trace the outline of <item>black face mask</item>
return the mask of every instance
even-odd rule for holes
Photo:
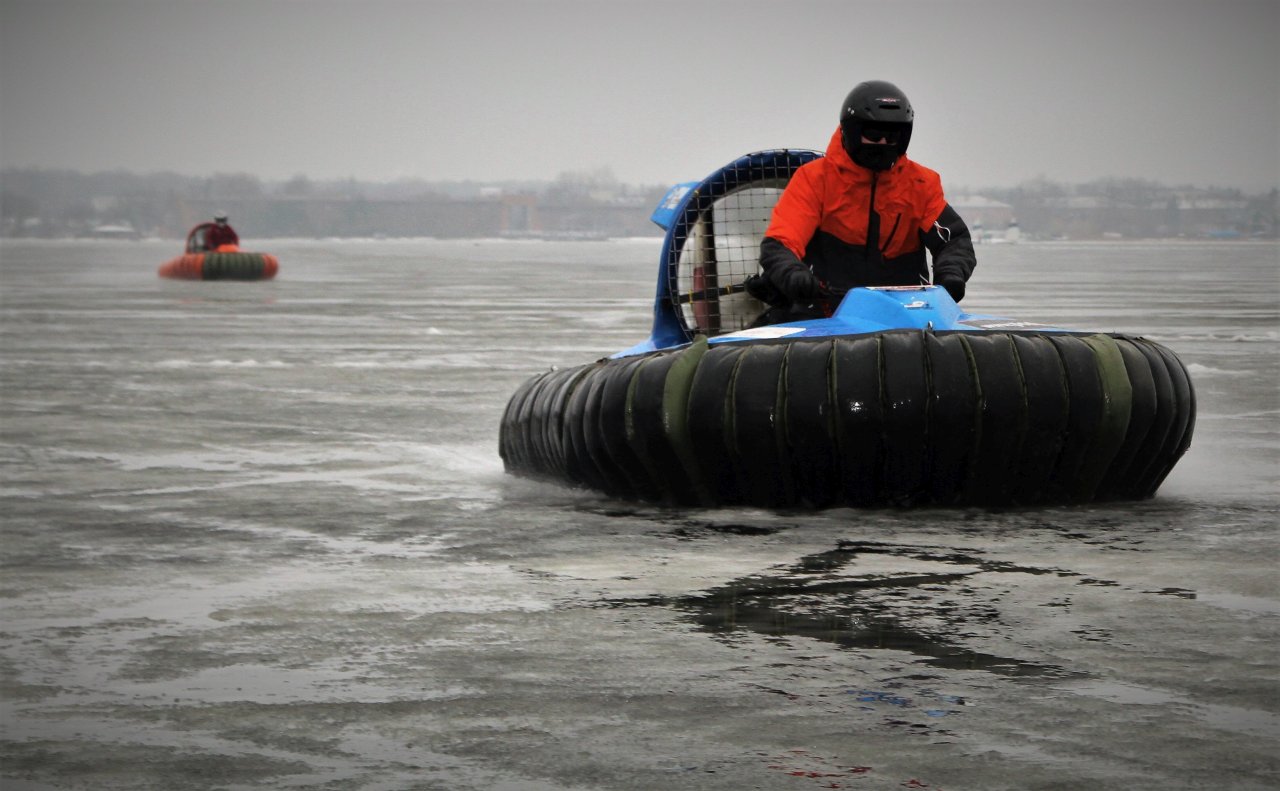
[[[859,142],[850,156],[855,163],[873,171],[888,171],[900,156],[899,146],[887,144],[866,144]]]
[[[843,132],[843,140],[845,149],[854,163],[873,171],[888,171],[902,154],[901,146],[895,143],[898,135],[886,136],[882,139],[893,139],[895,142],[875,143],[863,143],[861,139],[862,135],[858,135],[858,140],[851,140],[851,134]],[[868,138],[879,136],[877,132],[869,132]]]

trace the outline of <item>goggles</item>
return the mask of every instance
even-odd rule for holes
[[[886,127],[874,126],[865,126],[861,131],[862,138],[871,143],[882,143],[892,145],[898,144],[902,136],[901,130]]]

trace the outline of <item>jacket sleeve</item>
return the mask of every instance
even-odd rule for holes
[[[817,168],[818,161],[801,167],[793,176],[775,205],[760,250],[760,263],[765,279],[790,300],[804,303],[811,300],[821,292],[821,284],[803,260],[805,251],[817,228],[821,218],[821,186]]]
[[[791,251],[797,261],[803,259],[807,247],[818,227],[822,217],[822,188],[819,169],[823,161],[817,160],[801,167],[793,176],[774,206],[766,234],[767,238],[775,239]]]
[[[976,265],[976,257],[969,229],[957,212],[947,202],[931,227],[924,235],[924,244],[930,251],[933,261],[933,274],[935,283],[957,279],[963,282],[968,280]]]

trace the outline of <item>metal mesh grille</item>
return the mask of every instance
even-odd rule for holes
[[[747,278],[759,272],[759,248],[777,200],[796,169],[806,160],[780,153],[763,161],[746,157],[702,184],[686,210],[687,222],[678,227],[668,266],[671,296],[689,334],[719,335],[748,327],[767,307],[744,290]]]

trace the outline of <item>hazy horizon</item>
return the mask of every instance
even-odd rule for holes
[[[825,149],[844,93],[863,79],[891,79],[909,95],[918,114],[910,155],[956,186],[1013,186],[1038,177],[1069,184],[1114,177],[1262,192],[1280,185],[1280,4],[1270,0],[1088,0],[1070,3],[1008,0],[865,2],[722,0],[691,4],[660,0],[437,0],[433,2],[310,0],[102,0],[0,0],[0,166],[99,171],[249,174],[265,181],[355,179],[368,182],[553,180],[562,172],[608,169],[623,183],[651,185],[696,179],[748,151],[780,147]]]

